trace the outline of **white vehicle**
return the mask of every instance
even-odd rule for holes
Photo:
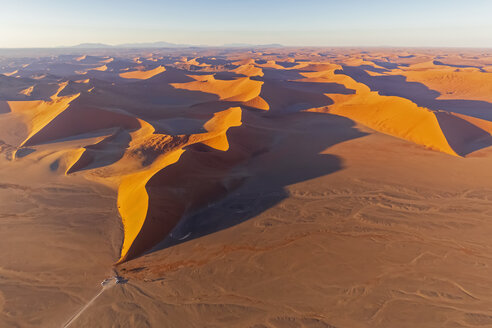
[[[106,279],[101,282],[101,286],[104,287],[110,284],[111,282],[114,278],[108,278]]]

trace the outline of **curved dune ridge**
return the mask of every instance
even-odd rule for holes
[[[264,76],[263,70],[261,68],[251,64],[244,64],[246,65],[241,65],[236,68],[232,70],[232,72],[250,77],[256,76],[260,76],[260,77]]]
[[[27,96],[31,96],[32,93],[34,89],[34,86],[31,86],[25,89],[20,91],[19,94],[22,94]]]
[[[67,84],[67,82],[60,84],[56,93],[52,96],[50,101],[39,100],[33,101],[9,101],[8,104],[12,112],[13,113],[19,115],[28,128],[28,134],[20,146],[24,145],[62,112],[67,109],[70,103],[80,95],[80,94],[59,97],[58,94],[64,89]]]
[[[103,72],[107,70],[109,68],[105,65],[101,65],[103,66],[99,66],[94,68],[90,68],[89,70],[99,71]]]
[[[119,76],[126,79],[136,79],[143,80],[148,79],[152,77],[165,71],[166,71],[165,67],[163,66],[159,66],[151,70],[144,71],[138,70],[121,73],[120,72]]]
[[[170,85],[177,89],[197,91],[214,94],[218,96],[221,101],[242,102],[249,106],[267,111],[269,108],[268,104],[260,97],[259,97],[263,83],[262,81],[251,80],[249,77],[244,77],[231,80],[217,80],[214,75],[187,75],[196,81],[181,83],[171,83]]]
[[[2,73],[3,75],[8,76],[12,76],[18,73],[18,70],[14,70],[14,71]]]
[[[124,261],[127,257],[134,241],[137,237],[146,219],[149,199],[145,187],[150,178],[164,168],[178,161],[181,155],[185,152],[184,147],[198,143],[202,143],[222,151],[227,151],[229,146],[227,140],[226,133],[229,128],[241,125],[241,109],[237,107],[213,114],[215,116],[205,124],[206,133],[191,135],[172,136],[152,133],[148,126],[143,126],[144,131],[137,132],[129,147],[128,154],[140,154],[146,157],[155,157],[151,163],[146,165],[144,157],[141,169],[136,170],[130,174],[123,176],[118,189],[118,207],[124,226],[125,235],[119,262]],[[170,231],[162,231],[162,238]],[[143,247],[145,249],[154,245],[150,244]],[[127,160],[123,157],[122,161]]]

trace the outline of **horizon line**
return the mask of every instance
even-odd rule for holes
[[[179,49],[202,48],[253,48],[262,47],[266,48],[270,47],[275,48],[357,48],[390,48],[413,49],[492,49],[492,45],[484,46],[451,46],[445,45],[439,46],[417,45],[331,45],[286,45],[279,43],[253,44],[243,43],[234,44],[234,43],[218,45],[173,43],[164,41],[157,41],[153,42],[133,42],[114,44],[90,42],[86,42],[70,46],[32,46],[10,47],[0,47],[0,50],[28,50],[41,49],[45,50],[66,49],[70,49],[74,50],[81,49],[87,50],[108,49]],[[166,43],[170,46],[151,46],[151,44]],[[150,46],[142,46],[147,44]]]

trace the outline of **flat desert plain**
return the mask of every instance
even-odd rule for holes
[[[249,328],[492,327],[492,51],[476,49],[376,49],[266,48],[256,49],[187,48],[183,49],[93,49],[0,51],[0,327],[245,327]]]

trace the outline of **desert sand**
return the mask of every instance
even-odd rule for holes
[[[186,49],[138,50],[78,50],[46,56],[0,51],[0,221],[0,327],[241,327],[260,328],[301,327],[492,327],[492,226],[491,215],[492,195],[492,52],[478,49],[347,49],[297,48],[253,49]],[[119,278],[101,286],[100,282],[115,275]]]

